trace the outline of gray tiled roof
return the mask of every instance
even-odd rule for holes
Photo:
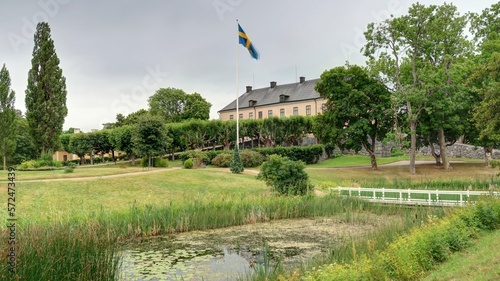
[[[257,102],[253,106],[261,106],[280,103],[280,96],[283,95],[288,96],[285,102],[303,101],[320,98],[320,94],[315,91],[315,85],[321,79],[315,79],[311,80],[307,80],[302,83],[294,83],[282,85],[277,84],[274,88],[266,87],[268,88],[255,89],[249,92],[242,94],[239,98],[239,109],[249,108],[249,101],[253,100]],[[236,109],[236,99],[219,111],[227,111]]]

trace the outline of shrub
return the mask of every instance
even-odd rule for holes
[[[157,158],[153,158],[152,161],[152,167],[168,167],[168,161],[165,159],[159,157]],[[149,165],[148,157],[143,157],[140,163],[141,167],[148,167]]]
[[[180,154],[179,155],[179,159],[184,162],[186,160],[191,158],[193,161],[193,163],[197,162],[198,163],[203,163],[206,165],[210,164],[210,160],[206,152],[201,151],[197,150],[189,150],[191,151],[186,151]]]
[[[215,156],[211,162],[211,164],[217,167],[229,167],[232,161],[233,156],[230,154],[224,153],[218,154],[220,155]]]
[[[209,163],[207,164],[212,164],[211,161],[216,157],[221,154],[231,154],[230,151],[224,150],[215,150],[217,151],[212,150],[211,151],[207,151],[206,153],[209,160]]]
[[[270,186],[276,191],[281,194],[300,195],[308,193],[313,187],[309,181],[308,174],[304,171],[305,165],[302,161],[295,161],[291,160],[287,157],[283,157],[279,155],[271,155],[268,160],[262,164],[258,179],[264,180],[268,186]]]
[[[233,153],[232,162],[231,160],[230,169],[232,173],[234,173],[238,174],[243,172],[244,171],[244,167],[240,157],[238,146],[235,146]]]
[[[65,173],[72,173],[76,167],[77,165],[75,163],[69,162],[64,170]]]
[[[192,169],[194,164],[193,159],[189,158],[190,159],[185,160],[183,164],[184,168],[188,169]]]
[[[250,150],[241,150],[240,155],[241,161],[244,167],[255,167],[259,166],[264,162],[265,158],[263,155],[258,152]]]
[[[404,151],[397,147],[392,147],[391,150],[391,156],[394,157],[404,156],[405,155]]]
[[[165,159],[158,157],[159,158],[154,158],[153,165],[155,167],[160,167],[164,168],[168,167],[168,161],[169,160]]]
[[[297,161],[302,161],[308,164],[312,164],[317,163],[322,155],[323,155],[324,147],[323,145],[314,145],[310,146],[299,146],[285,147],[281,147],[259,148],[253,150],[259,152],[265,156],[276,154],[284,157],[288,157],[290,160]]]

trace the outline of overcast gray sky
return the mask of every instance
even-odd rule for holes
[[[102,128],[102,123],[113,122],[117,113],[127,114],[147,107],[147,100],[158,88],[169,87],[182,89],[187,93],[199,93],[212,104],[210,119],[218,118],[217,111],[236,98],[237,90],[236,72],[239,68],[238,94],[244,93],[246,84],[257,88],[268,87],[271,80],[279,84],[295,83],[300,75],[310,79],[318,78],[323,71],[343,64],[348,60],[353,64],[364,64],[365,58],[358,53],[365,39],[362,34],[368,23],[382,21],[391,14],[400,15],[405,13],[413,2],[396,0],[370,0],[348,1],[322,0],[303,1],[293,0],[188,0],[184,1],[164,0],[100,0],[24,0],[20,1],[0,0],[0,64],[5,63],[11,75],[13,89],[16,93],[16,107],[25,112],[24,98],[33,47],[33,36],[36,25],[41,20],[49,23],[62,70],[67,82],[67,100],[68,114],[63,128],[77,127],[85,131]],[[254,60],[238,42],[236,18],[260,53],[260,60]],[[462,14],[468,11],[479,12],[497,2],[490,0],[477,1],[461,0],[453,2]],[[422,4],[441,4],[445,1],[427,0]]]

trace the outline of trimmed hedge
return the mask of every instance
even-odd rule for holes
[[[260,148],[252,149],[258,152],[267,157],[271,155],[275,154],[279,155],[283,157],[287,157],[291,160],[296,161],[303,161],[304,163],[311,164],[317,163],[323,154],[324,150],[324,145],[318,144],[319,145],[306,146],[278,147]]]

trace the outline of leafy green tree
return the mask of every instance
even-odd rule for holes
[[[91,153],[93,148],[93,141],[89,133],[81,133],[79,134],[75,134],[71,135],[68,146],[69,150],[68,152],[75,154],[80,158],[81,165],[85,165],[85,155]]]
[[[110,134],[110,142],[114,145],[115,149],[126,153],[132,161],[132,165],[135,165],[135,159],[134,148],[132,140],[132,136],[134,129],[134,125],[123,125],[125,126],[118,127],[113,129]]]
[[[70,139],[73,134],[74,133],[67,133],[60,135],[60,138],[59,136],[61,146],[64,151],[69,152],[70,149],[69,146]]]
[[[230,171],[233,173],[239,174],[243,172],[244,171],[244,167],[242,162],[241,159],[239,150],[238,145],[235,145],[235,148],[234,148],[232,160],[230,166]]]
[[[332,142],[336,144],[342,149],[352,149],[358,151],[363,148],[370,154],[372,169],[377,169],[377,165],[375,153],[375,141],[383,140],[392,127],[392,119],[390,93],[383,84],[374,78],[370,77],[367,71],[356,65],[337,67],[324,72],[321,76],[321,80],[316,85],[316,90],[323,97],[327,99],[327,111],[317,117],[314,131],[322,142],[327,143]]]
[[[17,117],[16,121],[17,123],[16,146],[15,150],[11,157],[12,161],[16,164],[19,164],[25,161],[32,159],[36,159],[39,157],[40,153],[39,149],[35,145],[30,133],[28,123],[26,119],[22,117]]]
[[[15,99],[15,92],[10,88],[11,84],[10,74],[4,64],[0,72],[0,145],[0,152],[3,158],[3,170],[7,170],[7,157],[11,155],[15,151],[16,145],[16,129],[17,125],[16,118],[16,112],[14,107]]]
[[[429,109],[428,113],[438,135],[443,163],[448,168],[445,138],[445,132],[447,124],[455,125],[451,122],[458,114],[454,109],[456,101],[461,101],[458,96],[464,93],[460,88],[460,82],[457,78],[455,64],[465,58],[470,51],[471,44],[466,40],[464,29],[467,22],[466,18],[458,14],[456,7],[451,4],[445,4],[441,6],[431,5],[427,6],[417,3],[410,7],[407,14],[399,17],[392,17],[378,24],[370,23],[365,34],[367,42],[364,48],[364,54],[370,59],[369,66],[393,89],[396,103],[401,103],[405,106],[395,110],[404,110],[407,115],[407,122],[409,126],[410,142],[410,172],[415,173],[415,154],[417,143],[417,126],[420,117],[424,110]]]
[[[173,141],[168,137],[166,128],[162,119],[154,116],[147,116],[147,115],[139,118],[138,122],[132,132],[133,151],[138,155],[142,157],[148,157],[149,166],[151,166],[151,160],[153,156],[159,156],[165,154]]]
[[[28,82],[25,100],[27,110],[26,114],[31,134],[37,146],[40,148],[42,153],[55,149],[59,141],[59,136],[62,132],[64,120],[68,112],[66,105],[66,98],[67,94],[66,85],[66,81],[59,66],[60,61],[55,51],[54,42],[51,38],[49,25],[45,22],[40,22],[37,26],[34,41],[33,57],[31,63],[32,67],[28,73]]]
[[[266,182],[267,185],[272,187],[276,191],[281,194],[288,195],[304,195],[311,191],[313,187],[310,182],[308,175],[305,171],[305,164],[301,161],[293,161],[286,157],[274,154],[269,156],[269,160],[264,162],[261,167],[260,173],[259,173],[257,178]]]
[[[182,89],[168,88],[161,88],[152,96],[148,99],[151,113],[162,117],[167,122],[179,122],[183,120],[193,119],[208,120],[211,106],[211,103],[207,102],[199,93],[187,94]]]

